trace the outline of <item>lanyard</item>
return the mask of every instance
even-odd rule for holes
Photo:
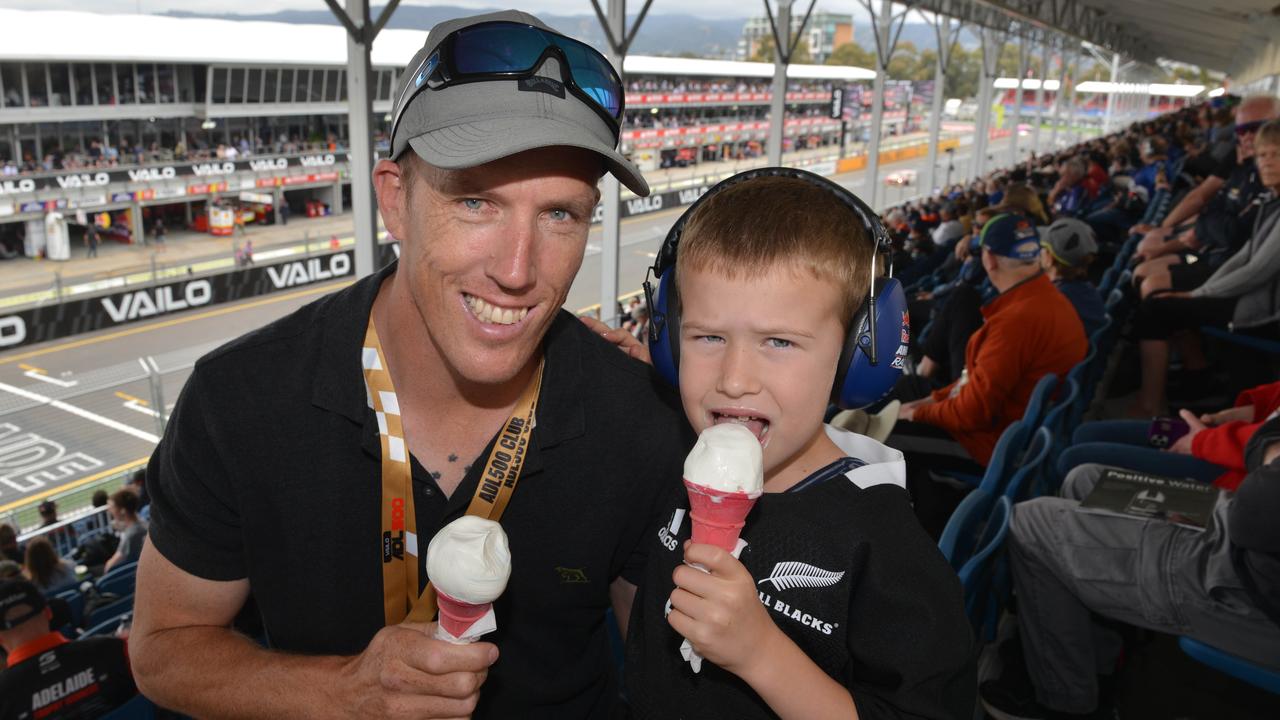
[[[413,497],[411,467],[399,406],[387,365],[371,316],[367,328],[362,357],[368,400],[377,417],[382,455],[381,548],[383,571],[384,615],[387,626],[406,620],[425,623],[433,620],[437,611],[435,591],[429,582],[419,597],[419,546]],[[512,414],[504,423],[487,461],[466,514],[499,521],[516,486],[536,421],[535,414],[544,365],[541,360],[534,377],[517,402]]]

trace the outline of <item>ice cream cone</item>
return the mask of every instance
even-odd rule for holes
[[[761,493],[727,492],[694,483],[685,478],[684,483],[687,489],[690,503],[690,515],[692,522],[692,539],[694,543],[713,544],[731,553],[735,550],[745,520]]]
[[[492,608],[492,603],[473,604],[460,601],[438,591],[437,596],[439,612],[439,626],[455,638],[461,638],[466,631],[477,621],[481,619]]]

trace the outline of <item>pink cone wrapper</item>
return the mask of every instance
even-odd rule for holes
[[[438,621],[440,629],[450,634],[453,639],[461,639],[471,643],[477,638],[464,638],[466,632],[478,621],[485,617],[490,611],[493,603],[474,604],[462,602],[441,592],[437,592],[439,615]]]
[[[693,543],[712,544],[732,553],[737,545],[741,530],[760,493],[727,492],[700,485],[685,479],[684,483],[687,489],[690,503],[690,515],[692,522],[692,539]]]

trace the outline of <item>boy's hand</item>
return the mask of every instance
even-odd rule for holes
[[[1252,422],[1255,414],[1255,409],[1253,405],[1244,405],[1223,410],[1216,413],[1208,413],[1200,415],[1200,421],[1209,426],[1215,426],[1224,424],[1235,421],[1246,422]]]
[[[582,316],[581,320],[589,328],[630,356],[652,366],[651,356],[646,346],[627,330],[619,328],[611,328],[601,321],[589,316]]]
[[[672,575],[677,587],[671,594],[672,610],[668,617],[669,625],[689,641],[700,655],[735,675],[744,676],[757,662],[767,662],[767,647],[779,631],[758,598],[756,584],[744,565],[730,554],[717,546],[687,542],[685,546],[685,562],[704,566],[708,573],[687,565],[678,566]]]

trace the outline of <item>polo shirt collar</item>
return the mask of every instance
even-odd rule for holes
[[[360,353],[373,303],[384,281],[396,271],[397,261],[334,295],[323,317],[323,334],[313,387],[312,403],[318,407],[338,413],[357,423],[365,424],[374,416],[368,405]],[[536,414],[537,426],[534,437],[538,448],[547,449],[585,433],[585,413],[583,403],[583,332],[573,314],[560,310],[544,338],[543,345],[547,360]],[[367,434],[365,445],[376,457],[381,455],[376,431]],[[526,471],[536,470],[540,461],[535,453],[526,458]]]
[[[52,631],[18,647],[6,659],[7,667],[11,668],[28,659],[44,653],[53,648],[69,642],[60,632]]]

